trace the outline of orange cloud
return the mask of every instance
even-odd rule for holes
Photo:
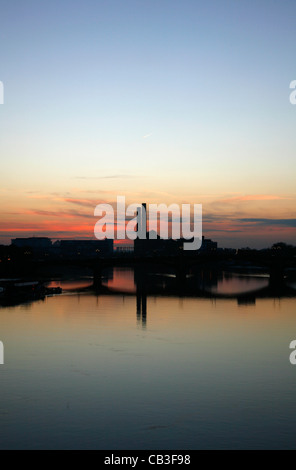
[[[291,199],[292,198],[273,195],[247,195],[243,196],[236,196],[229,198],[219,200],[222,202],[226,202],[255,201],[283,200]]]

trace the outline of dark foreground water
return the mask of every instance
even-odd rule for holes
[[[0,339],[4,342],[5,364],[0,366],[0,448],[5,449],[187,449],[252,448],[279,449],[296,447],[296,367],[289,363],[289,344],[296,336],[296,298],[258,298],[253,302],[239,302],[235,299],[181,298],[177,296],[148,296],[144,310],[140,311],[133,289],[133,278],[131,272],[118,272],[109,283],[115,294],[97,296],[92,293],[78,293],[71,289],[80,285],[67,283],[65,294],[29,304],[0,309]],[[233,290],[264,287],[267,279],[247,280],[234,278]],[[230,280],[224,279],[214,289],[230,293]]]

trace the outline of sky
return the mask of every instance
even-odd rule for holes
[[[12,238],[28,236],[48,236],[54,238],[94,238],[94,210],[97,204],[114,202],[118,196],[125,196],[128,203],[203,204],[203,234],[223,247],[265,247],[279,241],[296,244],[295,181],[296,169],[295,150],[296,106],[290,103],[290,82],[296,79],[295,45],[296,41],[296,0],[115,0],[0,0],[0,77],[4,90],[4,102],[0,106],[0,244],[9,244]]]

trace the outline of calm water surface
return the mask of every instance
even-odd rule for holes
[[[5,449],[208,449],[262,448],[275,449],[296,447],[296,367],[289,363],[289,344],[296,336],[296,319],[295,298],[258,298],[252,303],[243,303],[234,298],[221,298],[217,299],[155,295],[148,295],[143,306],[139,310],[132,271],[116,270],[107,284],[115,293],[100,295],[77,289],[89,286],[92,281],[55,283],[65,289],[61,296],[48,297],[43,301],[11,307],[0,308],[1,336],[5,350],[5,364],[0,367],[0,448]],[[266,286],[266,279],[233,277],[232,292],[258,290]],[[231,278],[223,278],[212,288],[217,292],[231,293]]]

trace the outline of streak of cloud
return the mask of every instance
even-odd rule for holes
[[[227,202],[234,202],[255,201],[264,201],[281,200],[285,200],[290,199],[292,198],[273,195],[262,195],[258,194],[260,195],[252,195],[236,196],[228,198],[223,199],[222,198],[220,202],[226,203]]]
[[[96,176],[74,176],[73,179],[88,180],[93,180],[110,179],[121,179],[134,178],[137,176],[133,175],[116,174],[114,175]]]
[[[296,228],[296,219],[277,219],[257,218],[243,218],[241,219],[237,219],[237,222],[255,224],[267,226],[284,226],[292,228]]]

